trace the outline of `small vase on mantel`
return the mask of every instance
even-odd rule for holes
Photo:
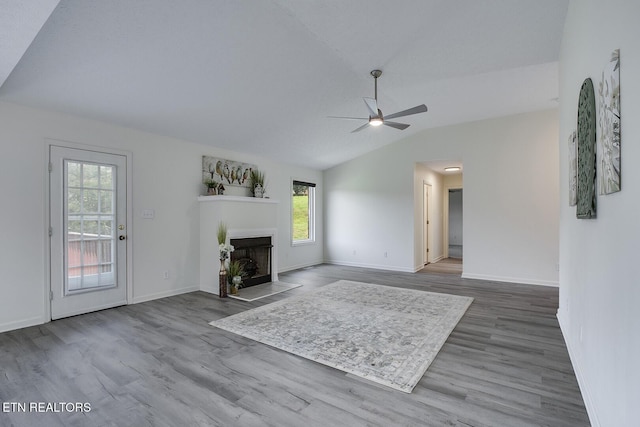
[[[221,298],[225,298],[228,296],[227,289],[227,274],[225,266],[225,260],[221,259],[220,261],[221,267],[220,265],[219,278],[219,297]]]
[[[263,198],[264,189],[263,188],[260,184],[257,184],[254,189],[254,197],[259,198]]]

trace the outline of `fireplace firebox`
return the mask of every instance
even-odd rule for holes
[[[243,283],[242,287],[248,287],[270,282],[272,281],[272,244],[270,235],[265,237],[235,238],[230,239],[230,244],[234,246],[234,250],[231,254],[231,261],[238,261],[244,271],[242,277]]]

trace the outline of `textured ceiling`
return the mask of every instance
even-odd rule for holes
[[[348,0],[180,0],[61,0],[1,88],[0,100],[74,114],[165,135],[244,152],[251,152],[287,162],[324,169],[428,128],[558,106],[557,62],[568,0]],[[384,70],[377,89],[380,108],[387,114],[425,103],[430,112],[395,120],[412,124],[404,131],[384,127],[349,133],[361,123],[326,118],[331,115],[366,117],[366,110],[361,97],[373,97],[373,80],[368,72],[377,68]],[[43,15],[51,2],[40,1]],[[17,16],[34,26],[39,21]]]

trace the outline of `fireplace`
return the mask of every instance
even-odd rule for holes
[[[219,291],[219,274],[220,264],[216,262],[219,257],[219,246],[216,237],[218,227],[220,223],[224,223],[228,226],[226,243],[235,245],[235,251],[231,253],[231,259],[242,258],[249,258],[256,264],[255,273],[250,277],[245,277],[245,285],[256,285],[260,280],[278,282],[278,250],[279,242],[277,229],[278,219],[278,201],[273,199],[237,196],[216,195],[218,196],[199,196],[200,211],[200,289],[217,295]],[[259,238],[261,237],[271,238],[269,243],[260,242],[259,246],[263,246],[261,250],[270,249],[267,256],[254,253],[257,249],[244,248],[237,240]],[[266,276],[258,280],[255,275]],[[249,243],[256,243],[250,239]]]
[[[245,272],[242,277],[243,283],[242,287],[248,287],[270,282],[272,281],[272,240],[271,236],[264,236],[262,237],[230,238],[229,243],[234,246],[234,250],[231,254],[231,261],[238,261]]]

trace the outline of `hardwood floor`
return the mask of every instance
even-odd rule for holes
[[[463,263],[462,259],[456,258],[446,258],[434,263],[430,263],[425,265],[423,269],[418,272],[423,273],[433,273],[452,274],[461,275],[463,271]]]
[[[30,413],[0,412],[0,426],[366,426],[573,426],[590,425],[556,318],[558,291],[553,288],[462,279],[454,275],[400,273],[324,265],[281,274],[280,280],[305,286],[253,302],[225,299],[201,291],[59,320],[40,326],[0,334],[0,402],[88,402],[92,407],[89,413]],[[310,290],[340,279],[344,279],[475,297],[474,301],[412,394],[396,391],[207,325],[209,321]]]

